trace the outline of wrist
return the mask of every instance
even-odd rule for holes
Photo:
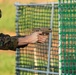
[[[27,39],[24,39],[27,37],[22,37],[18,38],[18,44],[19,46],[23,45],[27,45],[28,43]]]
[[[30,35],[27,36],[23,38],[24,43],[30,44],[31,42],[30,38],[31,40],[31,38]]]

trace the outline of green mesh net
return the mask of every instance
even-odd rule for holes
[[[60,47],[59,45],[60,49],[60,59],[61,57],[60,61],[60,65],[59,63],[60,67],[60,75],[76,75],[76,4],[75,0],[59,0],[59,13],[60,17],[59,22],[60,20],[60,27],[59,25],[60,31],[59,36],[60,34],[60,40],[59,38],[60,42]]]

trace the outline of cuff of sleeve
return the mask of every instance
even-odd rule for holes
[[[13,45],[11,45],[11,47],[12,49],[10,50],[16,50],[16,48],[23,48],[27,46],[28,46],[28,44],[24,45],[18,46],[18,38],[21,37],[26,37],[24,36],[19,36],[17,37],[18,36],[12,37],[11,36],[11,40]]]
[[[11,37],[10,49],[10,50],[14,50],[15,51],[18,45],[18,38],[16,37]]]

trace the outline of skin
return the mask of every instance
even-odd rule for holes
[[[31,44],[29,43],[34,43],[38,42],[43,43],[46,41],[47,37],[48,36],[41,35],[39,35],[43,33],[41,32],[36,32],[32,33],[32,34],[18,39],[18,46],[22,45]]]

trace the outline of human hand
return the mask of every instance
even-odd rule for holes
[[[21,46],[33,43],[39,42],[40,43],[44,43],[48,37],[49,36],[43,35],[39,35],[43,33],[42,32],[35,32],[30,35],[24,37],[18,38],[18,46]]]
[[[41,32],[35,32],[30,35],[25,37],[26,41],[28,44],[31,43],[36,43],[37,41],[42,42],[45,40],[42,36],[38,36],[43,33]],[[40,40],[41,38],[42,40]],[[44,39],[42,39],[42,38],[43,38]]]
[[[39,43],[43,43],[47,40],[48,36],[46,35],[39,35],[38,37],[38,41]]]

